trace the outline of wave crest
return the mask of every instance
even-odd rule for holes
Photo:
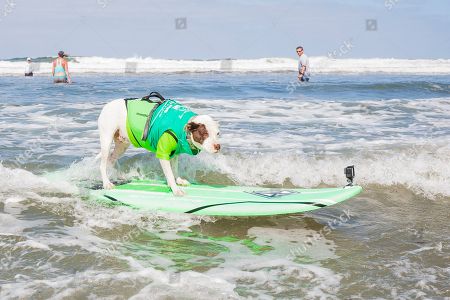
[[[102,74],[139,73],[162,73],[185,72],[282,72],[297,70],[297,60],[293,58],[283,58],[235,59],[191,60],[177,60],[135,57],[130,58],[82,57],[72,57],[70,63],[71,73],[98,73]],[[359,59],[337,59],[326,57],[311,57],[310,62],[312,73],[384,73],[407,74],[450,74],[450,59],[391,59],[381,58]],[[21,62],[16,58],[14,59],[0,61],[0,75],[23,75],[26,63],[24,58]],[[34,68],[36,74],[51,74],[51,58],[47,57],[34,59]]]

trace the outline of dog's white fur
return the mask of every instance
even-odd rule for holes
[[[110,182],[107,173],[108,162],[112,166],[123,153],[124,153],[131,143],[126,130],[127,111],[124,99],[117,99],[106,104],[103,108],[98,119],[98,125],[100,136],[101,151],[99,155],[101,158],[100,168],[104,189],[110,189],[115,186]],[[204,124],[208,132],[208,137],[201,143],[195,141],[191,132],[190,136],[191,140],[195,147],[199,149],[204,150],[210,153],[217,153],[221,147],[218,141],[219,129],[218,124],[209,115],[197,115],[188,122]],[[175,196],[182,196],[186,193],[177,185],[189,185],[188,181],[178,176],[178,157],[176,156],[169,161],[160,159],[160,163],[168,184]],[[114,150],[111,152],[110,150],[113,140],[115,145]]]

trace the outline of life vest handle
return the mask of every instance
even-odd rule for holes
[[[142,100],[147,101],[153,103],[155,103],[149,99],[152,98],[152,97],[160,99],[160,101],[156,101],[160,103],[160,104],[166,100],[160,93],[153,91],[148,95],[143,97],[142,96]]]

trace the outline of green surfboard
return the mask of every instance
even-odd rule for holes
[[[161,211],[216,216],[258,216],[297,213],[315,210],[342,202],[358,194],[363,190],[360,186],[350,186],[335,188],[303,189],[266,188],[256,187],[224,186],[193,184],[182,188],[187,194],[183,197],[175,197],[165,182],[150,180],[136,180],[117,186],[111,190],[95,190],[91,192],[91,197],[97,200],[119,205],[124,205],[143,210]]]

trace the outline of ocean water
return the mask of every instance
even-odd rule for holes
[[[317,73],[308,84],[298,84],[293,72],[187,72],[127,74],[75,73],[73,85],[53,85],[49,76],[39,74],[35,78],[7,75],[0,76],[0,299],[150,299],[239,299],[243,298],[364,299],[445,299],[450,297],[450,209],[450,75],[438,72],[427,74],[424,66],[421,74],[345,72]],[[88,189],[102,183],[95,156],[99,151],[97,118],[103,105],[112,99],[143,96],[153,91],[182,102],[198,113],[211,115],[220,122],[222,151],[217,155],[202,153],[196,157],[180,157],[180,171],[189,181],[214,184],[301,187],[345,186],[344,166],[355,165],[357,183],[365,188],[363,193],[345,203],[311,213],[251,218],[220,218],[138,211],[124,207],[108,208],[86,200]],[[163,179],[163,175],[155,156],[142,150],[129,148],[112,173],[113,180],[139,178]]]

